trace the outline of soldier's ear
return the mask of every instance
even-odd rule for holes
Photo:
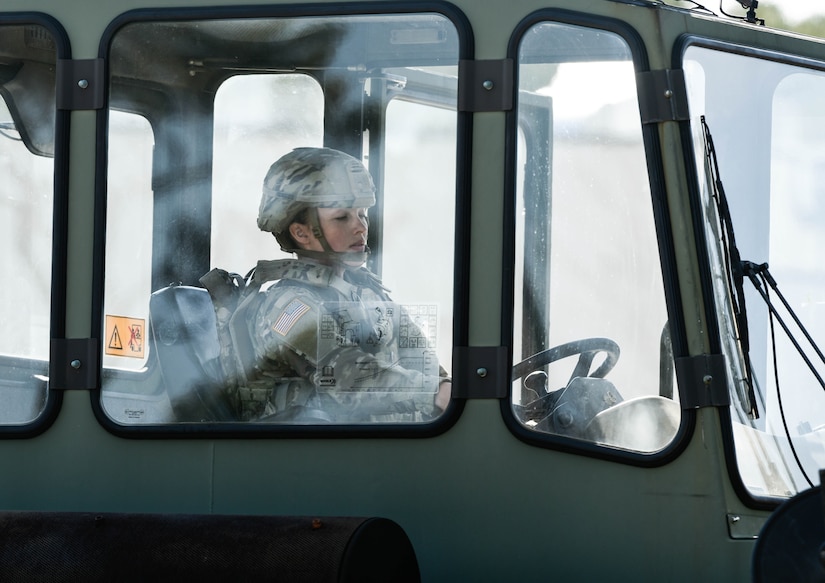
[[[304,245],[309,243],[309,237],[310,231],[307,226],[301,224],[296,222],[289,225],[289,230],[290,234],[295,242],[299,244]]]

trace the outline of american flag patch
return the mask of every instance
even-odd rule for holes
[[[310,310],[309,306],[298,300],[292,300],[286,307],[280,315],[272,327],[272,330],[284,336],[287,334],[294,325],[304,314]]]

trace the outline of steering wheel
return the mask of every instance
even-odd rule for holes
[[[514,381],[540,369],[550,363],[579,353],[579,359],[571,376],[571,380],[576,377],[586,377],[603,378],[613,369],[619,357],[620,351],[617,343],[607,338],[587,338],[566,343],[537,353],[514,366],[512,370],[512,380]],[[590,373],[590,368],[596,355],[603,352],[606,356],[604,362],[594,371]]]

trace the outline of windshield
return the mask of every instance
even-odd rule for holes
[[[825,73],[781,60],[742,55],[692,46],[685,53],[685,67],[705,221],[718,320],[728,371],[737,465],[745,485],[754,496],[789,496],[818,482],[818,470],[825,465],[825,388],[821,383],[823,364],[794,321],[794,313],[815,341],[825,336],[825,272],[816,254],[825,244],[825,234],[820,227],[825,216],[825,202],[820,187],[825,169],[820,153],[825,145],[825,114],[818,105],[825,86]],[[724,227],[725,212],[719,205],[719,178],[728,203],[735,241]],[[755,272],[763,297],[748,276],[748,268],[768,275],[764,280]],[[802,356],[782,327],[786,324],[807,356]],[[737,293],[736,271],[743,266],[741,291]],[[716,159],[706,155],[709,133]],[[777,282],[777,288],[770,289],[770,276]],[[772,315],[766,299],[778,310]]]

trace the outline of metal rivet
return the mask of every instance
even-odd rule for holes
[[[71,361],[70,365],[72,368],[77,370],[77,369],[81,368],[82,364],[80,360],[74,359],[76,360]]]
[[[86,89],[89,85],[89,84],[88,80],[84,79],[80,79],[77,84],[80,89]]]
[[[477,369],[477,375],[482,378],[486,377],[488,373],[487,369],[483,367]]]
[[[672,90],[668,89],[664,91],[664,96],[666,99],[670,99],[673,95],[673,94]]]
[[[736,515],[731,515],[730,514],[729,519],[731,523],[736,523],[740,521],[740,516]]]
[[[705,375],[703,378],[703,382],[704,384],[709,386],[712,382],[713,381],[713,377],[710,375]]]
[[[482,87],[486,90],[489,91],[493,89],[494,85],[494,83],[490,80],[486,80],[482,83]]]

